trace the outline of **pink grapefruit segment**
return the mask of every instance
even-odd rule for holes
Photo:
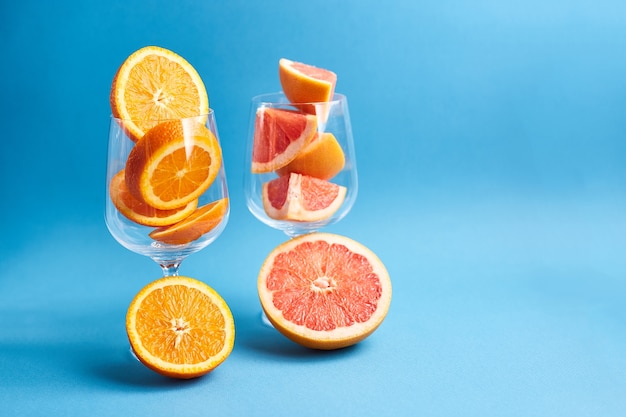
[[[297,111],[264,107],[257,109],[254,134],[252,157],[252,173],[267,173],[283,167],[293,160],[315,135],[317,128],[317,118],[313,115],[305,114]]]
[[[307,221],[307,222],[324,220],[332,216],[341,206],[346,196],[346,187],[324,180],[296,173],[292,173],[286,176],[280,177],[263,184],[262,193],[264,208],[269,217],[278,220]]]
[[[373,252],[361,244],[346,237],[325,233],[311,233],[290,240],[276,247],[266,259],[259,273],[258,290],[262,306],[268,318],[278,331],[293,341],[305,346],[318,349],[337,349],[358,343],[374,332],[383,321],[390,306],[392,289],[389,275],[384,265]]]

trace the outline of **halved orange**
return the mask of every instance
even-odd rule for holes
[[[226,302],[216,291],[204,283],[189,277],[177,276],[163,278],[152,282],[144,287],[133,299],[128,309],[126,319],[126,329],[132,350],[142,363],[156,372],[169,377],[187,379],[204,375],[220,365],[230,354],[234,346],[235,332],[234,319]]]
[[[326,180],[329,180],[342,170],[345,164],[345,156],[343,151],[335,136],[331,133],[326,132],[315,136],[311,141],[290,163],[275,172],[281,176],[294,172]]]
[[[317,117],[296,111],[266,107],[260,107],[257,111],[256,115],[252,155],[252,173],[267,173],[282,167],[292,161],[314,136],[317,128]]]
[[[175,245],[185,244],[194,241],[215,228],[222,220],[228,211],[229,205],[228,198],[224,198],[203,206],[197,209],[189,216],[178,223],[168,226],[159,228],[151,232],[149,235],[152,239],[165,243]]]
[[[151,129],[138,141],[129,154],[126,165],[126,183],[130,192],[139,199],[161,210],[175,209],[186,205],[206,191],[216,178],[222,163],[221,150],[217,139],[208,128],[192,119],[164,121]]]
[[[307,347],[319,349],[338,349],[358,343],[374,332],[386,317],[391,302],[392,290],[390,277],[382,261],[370,250],[358,242],[343,236],[326,233],[311,233],[294,238],[278,246],[268,255],[261,268],[258,278],[258,291],[262,307],[267,317],[277,330],[293,341]]]
[[[125,182],[125,173],[122,169],[112,179],[109,187],[110,197],[117,210],[130,220],[141,225],[150,226],[167,226],[178,222],[190,215],[197,208],[198,200],[193,200],[186,205],[180,208],[169,210],[159,210],[136,198],[129,192]]]
[[[326,102],[332,99],[337,79],[337,77],[334,72],[307,64],[283,58],[279,60],[279,76],[283,92],[290,102],[295,103]]]
[[[119,68],[113,80],[110,96],[110,102],[113,116],[122,119],[132,140],[137,141],[148,130],[160,121],[195,116],[207,115],[209,108],[208,96],[201,78],[192,65],[179,55],[169,50],[155,46],[147,46],[136,51],[127,58]]]
[[[262,184],[262,194],[264,209],[269,217],[279,220],[306,221],[310,222],[323,220],[332,216],[342,205],[347,191],[346,187],[320,179],[295,173],[291,173]]]

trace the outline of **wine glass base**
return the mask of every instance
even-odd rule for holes
[[[263,310],[262,310],[260,314],[260,316],[262,324],[266,326],[267,327],[274,328],[273,324],[271,323],[267,317],[267,316]]]
[[[140,362],[132,347],[132,346],[129,345],[128,349],[129,357],[133,360],[135,361]]]

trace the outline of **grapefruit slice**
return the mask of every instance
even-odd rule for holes
[[[278,220],[307,221],[307,222],[323,220],[329,218],[339,209],[343,202],[346,194],[346,187],[320,179],[295,173],[280,177],[263,184],[262,189],[263,204],[265,211],[269,217]]]
[[[252,161],[252,173],[267,173],[280,168],[292,161],[298,154],[310,141],[316,133],[317,125],[317,117],[290,110],[262,107],[257,109],[253,142]]]
[[[392,290],[390,277],[383,263],[374,253],[363,245],[346,237],[325,233],[311,233],[294,238],[276,247],[266,259],[261,268],[258,279],[258,291],[261,304],[269,320],[279,332],[293,341],[309,348],[322,349],[336,349],[346,347],[362,341],[376,330],[385,318],[391,302]]]
[[[300,153],[295,159],[285,166],[276,171],[281,176],[294,172],[326,180],[330,179],[340,172],[343,168],[345,164],[345,156],[343,151],[335,136],[331,133],[323,133],[320,135],[316,135],[313,139]]]
[[[279,76],[283,92],[290,102],[295,103],[327,102],[332,99],[337,79],[336,74],[331,71],[313,66],[311,65],[282,58],[279,61]]]

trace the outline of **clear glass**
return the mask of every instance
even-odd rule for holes
[[[125,127],[127,123],[123,120],[112,117],[110,121],[108,151],[106,183],[106,198],[105,219],[108,229],[113,237],[124,247],[134,252],[148,257],[155,261],[161,268],[164,276],[178,275],[178,269],[181,263],[187,256],[208,246],[220,235],[228,222],[230,207],[229,202],[225,214],[219,224],[207,233],[188,243],[182,244],[167,244],[152,239],[149,235],[156,227],[141,225],[129,219],[119,211],[113,203],[110,193],[110,187],[113,177],[125,168],[129,155],[135,144]],[[198,199],[198,208],[210,203],[224,198],[228,199],[228,189],[223,161],[216,178],[210,186]],[[203,123],[213,134],[220,143],[214,113],[210,109],[209,114],[196,117],[181,119],[182,126],[187,126],[191,123]],[[155,125],[166,121],[165,120],[154,121]],[[187,128],[183,127],[185,133]]]
[[[290,103],[282,92],[259,95],[253,98],[251,103],[244,172],[244,188],[247,205],[251,213],[258,219],[269,226],[281,230],[290,237],[313,232],[342,219],[351,209],[356,199],[358,188],[357,171],[352,130],[346,96],[336,93],[330,102],[310,103]],[[302,111],[309,114],[314,114],[317,119],[317,134],[332,133],[340,146],[345,157],[345,163],[342,169],[328,181],[346,188],[345,196],[341,205],[332,215],[321,220],[307,221],[280,220],[269,216],[264,207],[262,190],[264,185],[280,176],[274,171],[266,173],[253,173],[251,168],[254,145],[255,127],[257,111],[262,108],[270,108],[287,110]]]

